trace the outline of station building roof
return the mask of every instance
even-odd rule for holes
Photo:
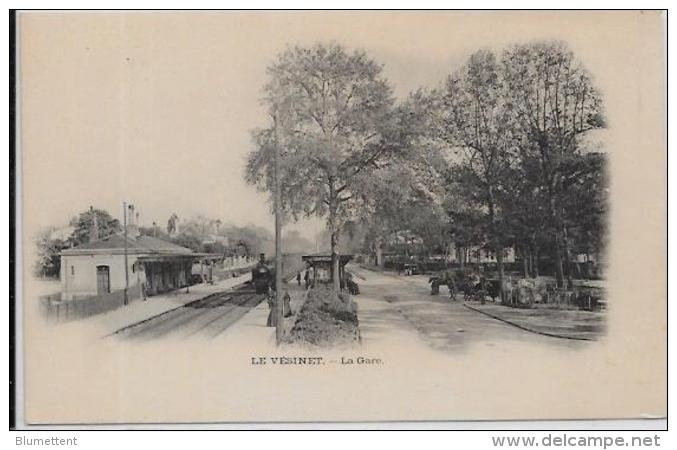
[[[97,240],[88,242],[72,248],[63,250],[61,255],[79,255],[102,254],[123,254],[125,250],[125,241],[128,254],[144,254],[186,256],[200,256],[190,249],[150,236],[141,235],[134,238],[130,236],[125,237],[122,233],[117,233]]]

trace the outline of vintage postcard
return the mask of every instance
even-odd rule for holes
[[[661,418],[667,414],[666,15],[659,11],[24,11],[16,15],[17,169],[18,234],[17,339],[20,365],[17,408],[24,425],[187,424]]]

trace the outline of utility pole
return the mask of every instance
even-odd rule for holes
[[[283,311],[282,280],[282,254],[281,229],[282,225],[281,220],[281,197],[280,164],[280,152],[278,136],[278,121],[277,110],[275,110],[273,119],[274,123],[274,197],[275,223],[275,280],[276,332],[276,342],[279,346],[283,337]]]
[[[129,283],[128,260],[128,245],[127,238],[128,234],[127,227],[127,216],[128,210],[127,203],[123,201],[123,212],[124,250],[125,281],[124,296],[124,305],[128,305],[128,287]]]

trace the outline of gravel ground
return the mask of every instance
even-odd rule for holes
[[[550,347],[578,348],[588,345],[586,342],[543,335],[522,329],[465,307],[462,300],[450,301],[446,290],[442,290],[438,296],[431,296],[427,276],[422,275],[408,276],[399,276],[391,273],[374,271],[353,267],[353,271],[366,280],[359,284],[364,295],[389,304],[391,310],[401,318],[399,328],[405,325],[416,332],[420,339],[435,350],[450,351],[466,350],[472,346],[479,345],[509,351],[513,346],[525,344],[543,348]],[[358,310],[361,328],[372,319],[365,315],[366,311]],[[378,319],[385,319],[384,313],[379,313]],[[356,297],[359,307],[361,295]]]

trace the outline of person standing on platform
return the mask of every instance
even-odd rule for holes
[[[306,269],[305,272],[304,277],[306,291],[309,288],[310,284],[310,274],[309,269]]]
[[[289,291],[285,291],[285,294],[283,298],[283,317],[290,317],[292,314],[290,302],[291,298],[288,292]]]
[[[277,321],[275,291],[269,286],[267,296],[267,303],[269,307],[269,313],[266,326],[269,327],[276,327]]]

